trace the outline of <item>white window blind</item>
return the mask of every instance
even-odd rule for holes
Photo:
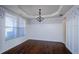
[[[22,17],[18,17],[10,14],[9,13],[5,13],[5,36],[6,40],[14,39],[20,37],[25,36],[25,31],[26,33],[25,28],[25,21]]]

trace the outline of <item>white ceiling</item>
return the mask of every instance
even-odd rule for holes
[[[45,17],[61,17],[58,15],[62,15],[60,14],[64,15],[72,6],[73,5],[62,5],[64,6],[56,5],[4,5],[3,7],[13,11],[14,12],[25,17],[32,18],[33,16],[33,18],[38,16],[38,12],[39,10],[37,9],[41,9],[42,13],[42,16]]]
[[[49,6],[51,5],[45,5],[41,6],[41,5],[34,6],[30,5],[32,6],[20,6],[28,15],[33,16],[37,16],[39,11],[38,9],[41,9],[42,15],[48,15],[53,13],[57,11],[59,7],[58,5],[56,6],[57,5],[53,6],[55,5]]]

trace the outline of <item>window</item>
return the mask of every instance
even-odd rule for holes
[[[26,35],[25,34],[25,27],[26,29],[25,24],[26,26],[24,19],[20,17],[18,23],[18,30],[17,28],[18,32],[18,37]]]
[[[7,12],[5,15],[5,36],[6,40],[14,39],[15,38],[25,36],[25,20],[24,19],[20,17],[21,18],[17,18],[16,16],[8,14]]]

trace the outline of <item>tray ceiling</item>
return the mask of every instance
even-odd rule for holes
[[[39,10],[37,9],[41,9],[42,13],[42,16],[45,17],[54,17],[52,16],[57,17],[62,14],[63,15],[73,6],[71,5],[62,5],[64,6],[56,5],[4,5],[3,7],[13,11],[14,12],[21,15],[25,17],[33,18],[38,16],[38,12]]]

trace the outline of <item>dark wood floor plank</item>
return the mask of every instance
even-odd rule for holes
[[[3,53],[4,54],[67,54],[72,53],[65,47],[64,43],[58,42],[42,41],[38,40],[33,40],[29,39],[29,40],[11,49]]]

